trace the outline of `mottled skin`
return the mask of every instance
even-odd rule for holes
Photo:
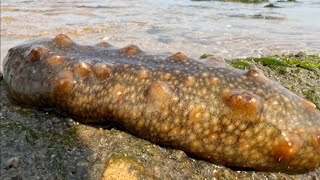
[[[181,53],[177,53],[169,57],[149,55],[133,45],[118,49],[105,42],[92,46],[84,46],[75,43],[65,35],[59,35],[53,39],[43,39],[32,41],[10,49],[5,61],[4,74],[4,79],[8,86],[8,91],[12,98],[21,103],[42,108],[52,107],[68,114],[83,123],[106,123],[110,121],[116,121],[137,135],[156,143],[173,147],[195,155],[214,163],[230,166],[245,167],[266,171],[275,171],[291,173],[302,173],[320,166],[320,113],[312,103],[299,97],[275,82],[268,79],[256,68],[245,71],[239,70],[229,67],[220,59],[194,60]]]

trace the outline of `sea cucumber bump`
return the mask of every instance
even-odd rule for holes
[[[104,41],[101,42],[94,45],[96,46],[106,48],[113,46],[109,43]]]
[[[63,56],[55,55],[57,56],[53,56],[49,58],[48,58],[47,62],[49,65],[55,67],[53,66],[58,66],[64,63],[65,59],[65,57]]]
[[[51,107],[66,113],[80,122],[101,124],[115,121],[123,126],[136,135],[155,143],[179,149],[213,163],[229,166],[245,167],[252,168],[256,170],[291,173],[304,173],[320,167],[320,113],[312,103],[299,97],[279,84],[265,77],[261,71],[255,68],[245,71],[233,68],[218,60],[195,60],[179,52],[169,57],[162,55],[149,55],[133,45],[122,48],[113,47],[109,49],[103,49],[109,44],[89,46],[77,44],[65,35],[59,35],[53,39],[43,39],[26,42],[9,50],[5,60],[3,78],[8,90],[8,95],[20,103],[38,107]]]
[[[196,80],[193,76],[189,76],[186,78],[186,82],[185,82],[187,86],[190,86],[191,87],[195,85],[196,84]]]
[[[150,71],[143,69],[141,71],[140,69],[137,73],[138,77],[141,79],[146,79],[150,77]]]
[[[220,79],[216,77],[211,77],[209,80],[210,85],[218,85],[220,83]]]
[[[128,93],[128,89],[129,89],[126,85],[120,84],[118,84],[114,86],[111,92],[112,92],[111,94],[115,97],[112,102],[113,103],[120,103],[123,99],[124,101],[124,99]]]
[[[189,58],[190,60],[190,58],[186,56],[186,55],[181,52],[178,52],[172,55],[173,56],[168,57],[168,59],[173,60],[174,62],[178,62],[185,63]]]
[[[285,134],[280,134],[282,135],[278,136],[272,147],[272,152],[271,152],[275,159],[279,161],[289,161],[295,158],[296,153],[298,153],[300,148],[301,148],[302,144],[301,140],[294,134],[292,134],[289,138],[289,136]]]
[[[170,86],[164,82],[160,81],[158,81],[150,85],[149,89],[147,89],[146,95],[147,107],[150,111],[155,112],[153,111],[160,112],[169,107],[170,104],[177,101],[179,99],[178,98],[174,93],[174,92]]]
[[[56,81],[55,91],[58,92],[65,92],[69,91],[73,88],[76,83],[75,78],[74,80],[74,76],[71,70],[65,70],[58,73],[55,79]]]
[[[172,75],[171,73],[165,73],[163,74],[162,75],[163,79],[166,80],[171,80],[169,79],[173,76]]]
[[[87,78],[92,69],[92,65],[86,62],[80,62],[80,63],[73,66],[73,71],[77,74],[82,78]]]
[[[64,34],[60,34],[56,36],[53,40],[58,47],[68,47],[74,44],[74,43],[69,37]]]
[[[245,78],[254,79],[254,80],[262,85],[272,86],[273,84],[274,86],[278,83],[276,83],[267,78],[260,69],[256,67],[252,67],[252,68],[248,70],[248,71],[244,73],[244,76]]]
[[[261,98],[251,92],[239,89],[234,89],[236,90],[225,90],[223,97],[224,97],[224,101],[231,110],[232,108],[232,113],[236,113],[236,116],[245,116],[246,119],[255,119],[259,118],[262,112],[263,108],[263,104],[260,99]]]
[[[316,105],[309,101],[304,99],[301,99],[303,105],[309,109],[312,110],[316,110]]]
[[[93,72],[96,78],[97,77],[99,79],[104,79],[108,78],[112,75],[113,67],[111,65],[99,63],[97,64],[95,64],[93,68],[94,69]]]
[[[254,67],[250,69],[245,73],[246,76],[251,77],[264,76],[262,72],[259,68],[255,67]]]
[[[128,46],[127,46],[121,49],[120,50],[121,53],[126,56],[134,56],[140,54],[142,51],[138,46],[134,45],[130,45]]]
[[[27,55],[26,59],[26,63],[30,62],[34,62],[39,61],[45,57],[43,56],[46,56],[49,52],[49,50],[43,47],[39,46],[34,46],[36,47],[33,47],[27,52],[26,57]]]

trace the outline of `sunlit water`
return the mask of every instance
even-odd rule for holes
[[[34,1],[30,0],[20,1],[1,0],[1,61],[9,48],[32,38],[53,37],[60,33],[65,33],[78,42],[89,44],[94,44],[102,40],[107,41],[116,46],[120,47],[131,44],[136,44],[146,51],[157,53],[175,52],[181,51],[192,57],[198,57],[204,53],[215,54],[228,59],[240,57],[257,56],[285,53],[294,53],[302,51],[309,53],[320,53],[320,0],[301,0],[297,3],[274,3],[283,8],[264,8],[269,3],[257,4],[225,3],[216,1],[206,2],[196,2],[188,0],[124,0],[120,1],[102,0],[83,1],[54,0]]]

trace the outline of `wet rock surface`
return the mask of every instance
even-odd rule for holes
[[[4,83],[1,76],[0,81],[0,121],[0,136],[1,140],[0,145],[1,150],[0,179],[116,179],[120,177],[134,179],[211,179],[215,178],[220,179],[316,179],[320,177],[320,168],[305,174],[295,175],[290,175],[282,173],[272,173],[237,170],[215,165],[207,162],[190,157],[181,151],[155,145],[149,142],[132,135],[124,130],[119,130],[110,128],[106,129],[79,124],[71,119],[50,111],[41,111],[21,106],[7,99]],[[263,65],[252,62],[255,65],[262,69],[266,75],[273,79],[280,81],[282,84],[296,93],[308,98],[305,94],[301,93],[304,89],[309,88],[319,94],[319,92],[316,79],[320,79],[319,69],[309,70],[299,67],[290,67],[286,68],[290,75]],[[290,77],[298,72],[303,72],[302,81],[297,78]]]

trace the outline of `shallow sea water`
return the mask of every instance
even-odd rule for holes
[[[189,56],[196,58],[205,53],[214,54],[228,59],[253,56],[257,57],[285,53],[296,53],[302,51],[309,53],[320,53],[320,0],[301,0],[296,3],[270,1],[283,8],[264,8],[269,3],[255,4],[247,4],[212,1],[168,0],[138,0],[134,1],[128,0],[116,1],[106,0],[102,1],[94,0],[80,0],[76,1],[60,0],[46,0],[42,1],[24,0],[7,0],[1,2],[1,62],[10,48],[32,38],[53,37],[60,33],[65,33],[77,42],[88,44],[94,44],[100,41],[107,41],[115,46],[121,47],[131,44],[136,44],[143,50],[154,53],[183,52]]]

